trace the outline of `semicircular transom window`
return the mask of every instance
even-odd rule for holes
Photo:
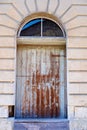
[[[20,33],[20,36],[32,36],[47,37],[65,37],[64,33],[60,26],[51,20],[44,18],[36,18],[38,19],[34,19],[25,24],[22,29]]]

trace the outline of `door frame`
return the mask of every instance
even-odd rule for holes
[[[56,37],[58,38],[52,37],[49,38],[49,37],[40,38],[42,37],[21,37],[17,38],[17,46],[20,45],[21,46],[22,45],[26,46],[27,45],[41,45],[39,46],[43,45],[47,46],[45,45],[50,46],[64,46],[65,48],[65,52],[66,50],[66,42],[65,38],[60,38]],[[66,90],[64,90],[66,94],[66,98],[64,102],[64,110],[63,115],[64,117],[63,118],[64,120],[67,115],[67,81],[65,82],[66,88]],[[56,118],[53,120],[57,119],[60,120],[58,119],[63,117],[58,117],[60,118]],[[65,70],[65,75],[67,75],[66,71],[67,72],[66,70]],[[32,119],[35,120],[41,120],[39,119]],[[15,100],[15,104],[16,106],[16,98]],[[15,106],[15,111],[16,111],[16,107]],[[52,120],[51,117],[50,120]],[[16,88],[17,90],[17,85]],[[22,119],[25,120],[27,119]],[[30,118],[29,120],[31,120]],[[43,118],[42,120],[44,120]]]
[[[50,37],[42,37],[44,38],[38,37],[30,37],[24,36],[26,37],[21,36],[23,37],[18,37],[17,40],[17,45],[47,45],[51,46],[49,45],[53,46],[57,45],[58,47],[58,45],[62,46],[66,46],[66,39],[64,38],[52,37],[48,38]]]

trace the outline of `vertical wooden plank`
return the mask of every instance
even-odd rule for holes
[[[47,72],[48,74],[47,70],[48,72],[47,67],[47,57],[46,52],[47,54],[47,50],[48,49],[44,48],[45,49],[44,56],[44,60],[45,68],[44,79],[45,77],[44,82],[44,86],[46,89],[45,91],[44,89],[45,97],[44,99],[45,103],[44,112],[45,110],[44,114],[45,112],[45,116],[46,118],[48,114],[49,116],[49,108],[48,104],[49,100],[48,102],[49,95],[47,95],[48,91],[47,77]]]
[[[41,83],[41,116],[43,119],[44,115],[44,83]]]
[[[43,89],[44,97],[44,108],[43,106],[44,110],[43,108],[44,113],[44,117],[46,117],[46,106],[45,108],[46,104],[46,93],[45,89],[47,82],[47,76],[48,72],[47,63],[48,62],[47,59],[48,54],[47,56],[47,51],[45,47],[44,56],[45,69],[44,82],[44,91]]]
[[[54,94],[53,90],[53,86],[52,84],[51,91],[51,117],[53,117],[54,105]]]
[[[28,106],[27,103],[28,105],[27,92],[28,87],[27,76],[27,49],[24,47],[23,46],[22,53],[22,68],[21,72],[22,70],[22,75],[20,76],[24,77],[22,79],[22,83],[21,87],[22,91],[20,92],[21,94],[21,100],[20,105],[21,103],[21,110],[23,107],[23,117],[27,117],[28,110]],[[21,113],[22,113],[22,112],[21,111]]]
[[[36,64],[37,60],[36,61],[37,57],[37,51],[36,49],[36,53],[35,66],[35,79],[36,91],[36,99],[35,100],[36,104],[35,108],[36,118],[37,116],[37,104],[38,106],[37,101],[37,95],[38,97],[37,92],[37,87],[36,80],[36,76],[37,66],[37,62]]]
[[[52,81],[53,69],[52,71],[53,67],[52,69],[53,63],[52,54],[52,50],[48,50],[50,51],[50,79],[49,80],[51,87],[50,86],[51,91],[50,89],[51,93],[51,117],[53,117],[53,92]]]
[[[39,84],[37,87],[37,116],[39,119],[39,111],[40,107],[39,109],[39,105],[40,97],[39,99],[40,95],[39,97],[40,91]]]
[[[52,60],[53,64],[53,70],[52,81],[53,93],[53,117],[57,116],[56,115],[56,111],[55,102],[55,66],[56,68],[55,64],[56,56],[55,49],[53,49],[53,53],[52,57],[53,61]]]
[[[56,119],[56,74],[58,73],[57,70],[57,57],[58,57],[57,53],[57,49],[55,49],[54,56],[55,56],[54,63],[54,68],[55,66],[54,71],[54,80],[55,78],[54,83],[54,91],[55,95],[54,100],[55,98],[54,109],[54,116]]]
[[[50,48],[46,48],[45,58],[46,56],[45,60],[46,59],[45,61],[46,65],[46,84],[45,82],[46,86],[47,89],[46,90],[48,94],[47,97],[48,95],[47,100],[47,107],[46,105],[47,109],[47,115],[46,115],[48,118],[51,117],[51,92],[50,88],[51,90],[50,79],[51,81],[50,76]]]
[[[28,98],[29,92],[29,83],[27,75],[28,77],[28,70],[27,72],[28,64],[28,49],[25,49],[25,77],[24,75],[25,81],[26,93],[25,92],[26,96],[26,106],[25,111],[27,119],[29,117],[28,110],[29,102]]]
[[[42,52],[42,56],[41,60],[42,58],[41,63],[41,109],[42,115],[41,115],[43,118],[45,113],[44,108],[45,110],[44,101],[45,101],[44,94],[45,90],[44,92],[45,87],[46,77],[46,57],[45,53],[46,51],[44,47],[42,51],[43,53]]]
[[[41,117],[41,49],[39,47],[37,50],[37,74],[36,72],[37,85],[38,89],[37,90],[37,107],[38,113],[38,117]]]
[[[30,55],[31,57],[30,52],[29,46],[27,49],[27,64],[26,62],[27,66],[27,79],[28,91],[27,89],[28,93],[27,97],[28,99],[28,117],[30,117],[30,99],[31,101],[30,93],[31,89],[30,88]]]
[[[36,86],[37,88],[36,83],[36,49],[34,49],[34,68],[33,75],[34,73],[33,78],[34,79],[33,82],[35,90],[34,93],[34,117],[37,117],[37,108],[36,110],[37,106],[37,101],[36,103],[37,95],[37,90]]]
[[[32,90],[33,92],[32,83],[32,78],[33,74],[32,69],[33,64],[32,61],[33,60],[32,57],[32,49],[29,51],[31,52],[30,55],[31,56],[30,61],[30,99],[31,97],[30,104],[30,117],[33,117],[33,93]]]
[[[24,118],[26,117],[26,95],[27,97],[26,92],[26,81],[25,77],[21,77],[21,82],[22,82],[20,87],[21,89],[20,88],[21,98],[20,96],[21,100],[21,103],[20,101],[22,111],[21,114],[21,116],[19,117]]]
[[[56,85],[56,105],[55,103],[56,107],[56,117],[60,116],[59,115],[59,67],[60,69],[59,63],[60,55],[58,51],[56,49],[56,56],[57,54],[56,61],[56,74],[55,78],[56,82],[55,87]]]
[[[47,56],[48,54],[47,61],[50,61],[46,63],[49,63],[47,64],[48,72],[48,78],[47,78],[49,90],[49,112],[51,118],[52,116],[52,101],[51,103],[52,99],[52,92],[51,94],[52,86],[52,74],[51,76],[52,72],[52,64],[51,53],[52,49],[51,51],[50,47],[47,51]]]
[[[37,97],[36,101],[37,105],[36,104],[37,108],[37,116],[38,118],[39,110],[39,84],[38,83],[39,79],[39,75],[38,77],[39,73],[39,63],[40,57],[38,48],[35,50],[37,51],[36,54],[36,80],[37,92]]]
[[[36,54],[35,49],[32,49],[32,114],[33,112],[32,117],[35,117],[36,113],[35,111],[36,109],[36,101],[35,103],[36,99],[36,91],[35,78],[36,65],[35,61],[36,63]]]
[[[36,91],[36,97],[35,101],[36,103],[35,110],[36,116],[35,116],[37,119],[38,115],[38,108],[37,110],[38,103],[38,99],[37,101],[38,97],[38,91],[37,80],[37,76],[36,78],[37,74],[36,75],[37,71],[37,53],[38,53],[36,48],[36,54],[35,65],[36,69],[35,67],[35,79]]]
[[[47,117],[47,108],[48,110],[47,101],[47,97],[46,93],[48,84],[47,83],[47,72],[48,74],[47,70],[48,72],[47,67],[47,58],[48,54],[47,56],[47,51],[45,47],[45,52],[44,57],[45,57],[44,61],[45,65],[45,73],[44,86],[44,117]]]
[[[22,68],[22,48],[19,47],[18,51],[16,52],[18,52],[17,63],[17,69],[18,67],[17,72],[17,99],[16,97],[17,101],[17,111],[18,111],[16,115],[17,117],[21,117],[21,96],[20,89],[21,91],[22,81],[21,77],[22,71],[21,72]],[[19,99],[19,100],[18,101],[18,99]]]
[[[32,117],[34,117],[34,93],[35,89],[33,83],[34,82],[33,79],[33,75],[34,63],[34,49],[33,48],[31,54],[32,52],[31,64],[31,77],[32,87],[31,85],[32,89]]]
[[[42,92],[41,94],[42,81],[42,65],[43,55],[43,51],[41,47],[40,49],[40,61],[39,59],[40,64],[40,68],[39,69],[40,73],[39,78],[40,76],[40,80],[38,84],[39,84],[39,116],[41,119],[41,107],[42,101],[41,96]]]

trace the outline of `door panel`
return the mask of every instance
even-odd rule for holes
[[[55,118],[60,116],[60,111],[61,107],[60,103],[61,103],[60,97],[61,93],[60,95],[61,88],[60,87],[62,82],[63,90],[64,88],[64,65],[61,64],[64,64],[64,49],[63,47],[51,46],[18,46],[18,50],[17,55],[18,53],[17,60],[17,85],[16,104],[16,118],[51,118],[55,117]],[[60,71],[62,67],[62,72],[60,72]],[[61,75],[60,73],[62,73],[62,77]]]

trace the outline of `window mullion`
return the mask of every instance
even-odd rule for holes
[[[43,37],[43,19],[41,17],[41,37]]]

